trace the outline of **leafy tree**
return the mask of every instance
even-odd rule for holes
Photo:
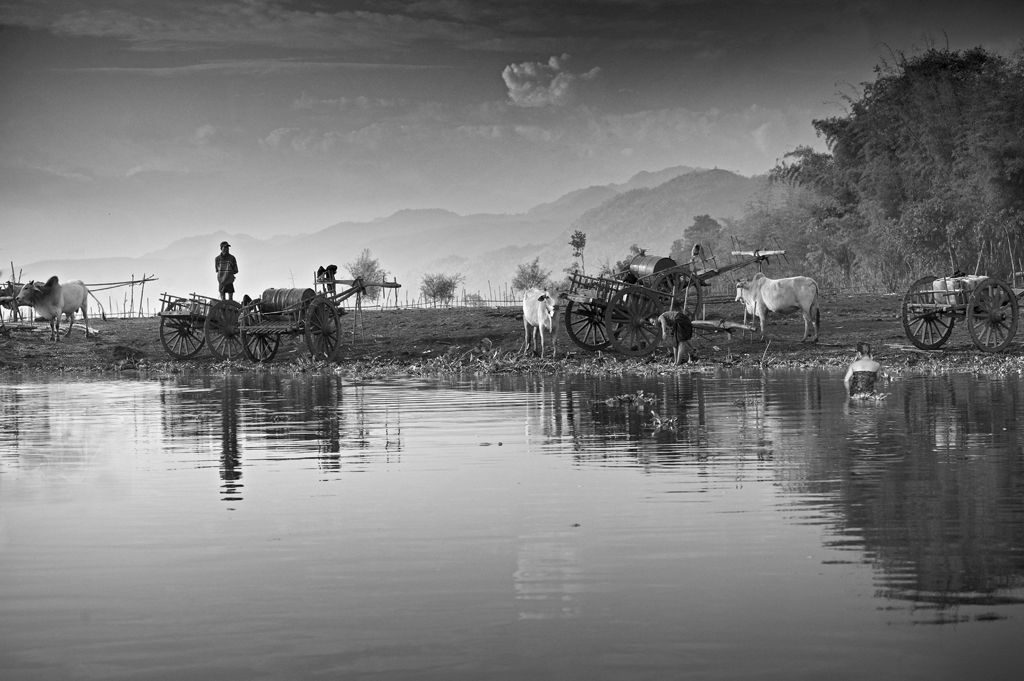
[[[523,291],[534,287],[543,289],[549,287],[551,282],[550,278],[551,272],[542,270],[539,263],[539,256],[531,262],[527,264],[521,264],[517,267],[517,271],[512,281],[511,285],[514,290]]]
[[[370,249],[363,249],[356,260],[345,265],[352,278],[362,278],[364,282],[381,282],[387,273],[382,269],[378,260],[373,257]],[[380,286],[367,285],[364,294],[369,300],[377,300],[382,290]]]
[[[438,303],[451,305],[454,298],[458,285],[464,281],[464,275],[457,274],[433,273],[424,275],[420,287],[420,291],[424,298],[430,300],[435,307]]]
[[[580,259],[580,266],[579,270],[581,274],[585,274],[584,250],[586,245],[587,237],[583,231],[579,230],[575,230],[570,239],[569,244],[573,249],[573,257]]]
[[[799,146],[769,173],[771,198],[753,207],[742,223],[742,237],[756,243],[773,232],[783,237],[789,263],[832,284],[873,286],[892,291],[904,290],[909,281],[922,275],[974,269],[1005,278],[1024,247],[1020,226],[1024,221],[1024,51],[1011,60],[978,48],[961,52],[931,49],[910,58],[899,52],[876,69],[876,80],[863,85],[859,96],[847,97],[848,115],[812,121],[817,133],[825,138],[829,154]]]
[[[803,182],[810,182],[834,202],[840,214],[856,210],[865,248],[884,238],[910,263],[917,261],[944,268],[962,267],[967,262],[976,262],[986,253],[996,258],[985,266],[991,271],[1009,270],[1005,248],[996,253],[991,244],[1007,238],[1006,228],[1024,209],[1024,55],[1011,61],[978,48],[964,51],[930,49],[913,58],[897,53],[893,62],[876,68],[877,80],[865,85],[860,99],[850,99],[847,116],[813,121],[814,127],[826,140],[832,155],[831,166],[805,153],[797,173]],[[990,218],[1001,214],[1002,224]]]
[[[684,229],[683,238],[673,241],[669,256],[678,263],[689,262],[692,258],[691,254],[694,245],[699,244],[707,251],[713,253],[717,250],[724,231],[723,226],[717,220],[705,214],[696,216],[692,225]]]
[[[606,263],[602,266],[598,274],[601,277],[623,279],[630,279],[629,267],[635,257],[646,255],[646,249],[640,247],[636,244],[632,244],[629,250],[629,254],[623,259],[618,261],[613,265]]]

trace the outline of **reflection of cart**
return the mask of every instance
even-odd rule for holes
[[[310,288],[266,289],[261,297],[241,307],[238,325],[240,330],[242,347],[247,357],[253,361],[262,362],[271,360],[277,353],[282,335],[303,335],[307,348],[313,357],[331,359],[340,344],[340,318],[344,311],[339,304],[353,296],[364,292],[366,285],[358,278],[354,280],[335,282],[351,286],[338,293],[318,292]],[[400,287],[396,282],[373,283],[373,285],[394,288]]]
[[[204,345],[208,346],[212,354],[221,359],[235,359],[243,353],[238,327],[238,315],[241,308],[238,302],[220,300],[193,293],[187,298],[161,293],[160,330],[161,343],[169,354],[178,359],[185,359],[197,355]]]
[[[970,335],[976,347],[983,351],[997,352],[1007,348],[1016,333],[1020,308],[1024,297],[1024,288],[1016,287],[1016,278],[1019,273],[1014,273],[1014,280],[1010,283],[992,277],[982,276],[923,277],[912,284],[904,296],[902,307],[902,321],[908,339],[917,347],[928,350],[940,348],[949,339],[957,318],[966,323]]]
[[[645,356],[655,351],[662,339],[657,317],[670,308],[682,311],[691,319],[694,327],[711,331],[728,330],[732,325],[721,320],[703,320],[704,288],[710,285],[709,280],[733,270],[764,262],[772,255],[785,255],[783,250],[732,252],[746,258],[718,268],[713,257],[708,259],[697,256],[691,262],[678,265],[671,259],[654,256],[639,256],[634,258],[622,279],[592,277],[576,273],[571,274],[564,317],[565,327],[571,339],[583,349],[600,350],[609,347],[628,356]]]

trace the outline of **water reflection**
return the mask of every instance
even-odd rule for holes
[[[915,377],[893,383],[885,400],[865,403],[846,399],[840,377],[826,372],[698,373],[654,377],[495,376],[349,383],[334,375],[224,374],[142,381],[0,380],[0,531],[16,535],[0,575],[0,638],[34,634],[2,624],[13,600],[40,569],[63,584],[76,584],[74,574],[121,574],[104,561],[110,551],[145,569],[128,576],[206,588],[223,609],[260,623],[282,609],[314,624],[295,635],[315,638],[341,618],[347,632],[362,632],[362,650],[403,631],[410,651],[434,635],[438,609],[467,633],[455,649],[500,648],[528,627],[554,627],[570,622],[591,636],[616,628],[601,644],[629,659],[663,636],[668,647],[683,639],[706,651],[737,635],[736,612],[756,631],[766,624],[809,639],[848,620],[868,623],[850,639],[884,638],[890,624],[1019,621],[1024,611],[1024,527],[1024,385],[1018,380],[983,380],[968,376]],[[244,557],[223,574],[220,541]],[[268,600],[267,610],[248,611],[252,592]],[[66,542],[29,552],[31,541]],[[582,658],[583,677],[600,675]],[[849,585],[866,583],[865,595]]]

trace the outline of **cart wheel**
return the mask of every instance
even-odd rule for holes
[[[997,352],[1005,349],[1010,343],[1016,333],[1018,321],[1018,308],[1016,296],[1011,288],[1006,283],[993,278],[986,278],[979,282],[971,294],[966,314],[968,329],[975,344],[979,349],[988,352]]]
[[[236,301],[216,301],[210,308],[205,323],[205,333],[211,353],[221,359],[234,360],[242,355],[243,350],[238,323],[238,318],[241,307]]]
[[[167,352],[176,359],[185,359],[196,355],[202,348],[205,342],[204,327],[200,319],[192,315],[188,301],[172,303],[165,312],[161,313],[160,334],[161,343]]]
[[[673,309],[684,312],[690,319],[702,319],[702,292],[699,279],[684,272],[670,272],[654,277],[650,287],[655,290],[662,299],[661,304],[662,309]]]
[[[934,276],[928,276],[915,281],[905,294],[902,305],[902,322],[908,339],[918,348],[930,350],[939,348],[948,340],[952,332],[955,320],[954,315],[955,310],[951,301],[941,299],[949,294],[942,292],[936,292],[933,288]]]
[[[335,305],[321,297],[312,301],[306,313],[305,328],[305,337],[307,346],[313,357],[331,359],[340,344],[340,332],[339,315]]]
[[[641,357],[653,353],[661,342],[661,335],[657,320],[663,309],[658,295],[650,289],[638,286],[630,286],[615,293],[609,301],[605,314],[605,328],[610,337],[611,344],[614,349],[628,356]]]
[[[583,303],[570,300],[566,305],[564,316],[564,325],[569,336],[579,347],[588,350],[603,350],[609,345],[609,341],[604,320],[605,309],[603,305],[592,303]]]

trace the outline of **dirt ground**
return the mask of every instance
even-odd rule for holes
[[[559,317],[557,332],[557,360],[519,356],[523,339],[522,312],[515,308],[398,309],[363,311],[360,322],[353,313],[342,317],[343,343],[333,363],[313,362],[301,336],[283,337],[279,352],[267,368],[308,370],[326,368],[342,373],[352,370],[366,375],[369,366],[377,373],[474,370],[525,371],[593,370],[599,359],[601,370],[621,373],[687,370],[722,366],[803,367],[846,367],[859,340],[872,343],[876,357],[894,372],[954,370],[981,373],[1024,373],[1024,334],[1005,352],[994,355],[976,350],[965,328],[955,327],[951,339],[940,351],[922,351],[912,346],[903,332],[898,296],[843,295],[822,301],[820,342],[801,343],[803,324],[799,317],[769,317],[769,343],[745,332],[700,334],[694,338],[699,359],[695,366],[672,367],[666,349],[640,361],[581,349],[571,341]],[[190,360],[174,360],[160,342],[160,318],[142,318],[126,320],[89,320],[96,333],[86,339],[79,321],[70,337],[51,343],[47,324],[8,324],[0,330],[0,371],[60,373],[65,372],[117,372],[252,369],[252,364],[243,357],[228,363],[213,356],[206,347]],[[740,321],[743,313],[738,303],[712,312]]]

